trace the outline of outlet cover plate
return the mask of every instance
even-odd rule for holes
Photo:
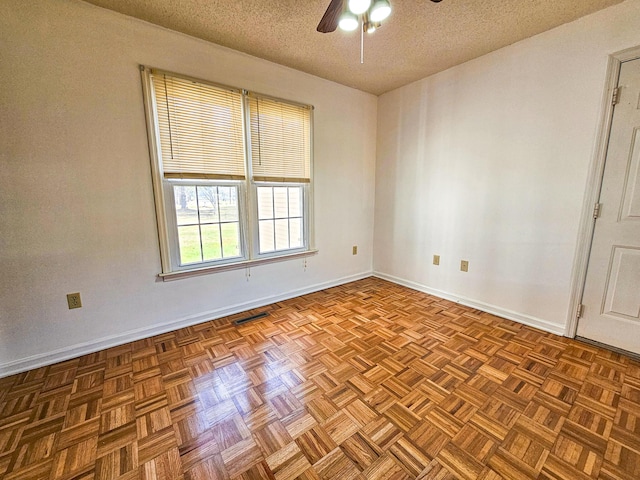
[[[75,293],[67,294],[67,298],[68,306],[69,309],[81,308],[82,306],[80,294],[78,291],[77,293]]]

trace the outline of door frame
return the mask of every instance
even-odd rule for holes
[[[579,227],[576,252],[574,257],[571,284],[569,310],[565,330],[565,336],[574,338],[577,332],[579,307],[582,301],[596,220],[593,217],[594,207],[600,196],[603,178],[614,109],[612,102],[613,93],[618,84],[620,70],[622,63],[640,58],[640,46],[635,46],[609,55],[606,73],[604,90],[601,102],[601,117],[599,123],[594,153],[589,170]]]

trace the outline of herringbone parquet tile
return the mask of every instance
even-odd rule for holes
[[[273,479],[564,479],[640,479],[640,363],[615,353],[550,334],[377,279],[371,278],[267,306],[267,317],[236,327],[232,322],[237,316],[200,324],[0,380],[0,479],[150,480]]]

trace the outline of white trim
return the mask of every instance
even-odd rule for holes
[[[239,269],[256,266],[264,264],[290,260],[298,258],[315,255],[320,251],[316,250],[303,250],[290,253],[286,253],[277,255],[267,256],[257,259],[233,261],[216,265],[211,265],[206,267],[178,270],[168,273],[161,273],[157,275],[164,281],[172,281],[178,279],[224,271]]]
[[[558,335],[563,335],[565,328],[561,325],[555,324],[539,318],[509,310],[496,306],[440,290],[432,288],[422,284],[380,272],[374,271],[373,276],[410,288],[473,308],[529,326],[537,328]]]
[[[0,364],[0,378],[49,365],[134,341],[220,318],[261,307],[292,298],[363,279],[371,276],[372,272],[368,271],[330,281],[250,301],[193,315],[165,323],[149,327],[132,330],[128,332],[74,345],[49,352],[34,355],[9,362]]]
[[[593,213],[594,206],[600,196],[614,107],[612,103],[612,94],[618,83],[620,67],[623,62],[632,60],[640,57],[640,46],[627,49],[616,53],[609,56],[606,77],[600,111],[601,115],[598,127],[595,148],[588,175],[582,209],[571,277],[571,282],[568,315],[563,334],[573,339],[576,335],[578,320],[576,313],[577,307],[582,301],[595,224]]]
[[[246,243],[244,243],[245,231],[248,227],[242,214],[245,208],[244,199],[244,190],[246,186],[244,181],[185,179],[169,180],[164,178],[163,183],[165,190],[165,210],[168,214],[165,219],[170,231],[169,238],[169,255],[171,259],[173,270],[167,273],[162,272],[158,275],[165,281],[171,277],[182,278],[184,273],[194,272],[198,274],[211,273],[222,270],[231,265],[230,269],[237,268],[244,268],[244,263],[249,262],[250,258],[246,250]],[[176,186],[200,187],[204,186],[231,187],[236,189],[238,221],[240,238],[240,250],[244,255],[233,257],[226,257],[214,260],[205,260],[188,264],[181,264],[179,241],[179,235],[175,196],[175,190]],[[221,243],[221,250],[224,248]],[[196,194],[196,204],[198,199]]]
[[[150,157],[151,171],[157,227],[159,249],[162,271],[170,271],[172,263],[168,247],[169,243],[168,228],[166,220],[163,176],[161,171],[159,151],[159,141],[160,135],[158,129],[157,113],[154,106],[153,95],[153,87],[150,74],[150,69],[141,65],[140,67],[142,84],[143,96],[149,153]]]

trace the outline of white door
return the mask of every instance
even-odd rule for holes
[[[577,335],[589,339],[635,353],[640,355],[640,59],[622,63],[620,72],[618,102],[614,110],[600,198],[600,215],[596,222],[582,303],[585,307],[578,322]]]

